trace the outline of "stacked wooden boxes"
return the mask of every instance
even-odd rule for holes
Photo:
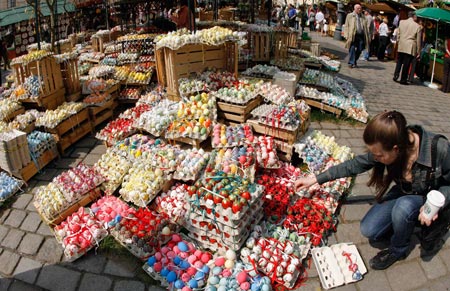
[[[70,59],[65,61],[61,63],[61,71],[63,79],[65,89],[66,93],[66,101],[78,101],[81,96],[81,85],[79,77],[78,66],[78,62],[76,58],[74,59]]]

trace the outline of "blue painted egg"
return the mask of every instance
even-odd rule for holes
[[[170,271],[166,276],[166,278],[167,282],[171,283],[176,281],[177,280],[177,276],[175,272],[174,271]]]
[[[197,280],[193,279],[189,280],[188,284],[191,289],[193,288],[197,288],[198,286],[198,284]]]
[[[214,267],[212,271],[212,272],[214,275],[218,275],[222,272],[222,268],[220,267]]]
[[[156,262],[156,258],[153,256],[152,256],[148,258],[147,263],[151,268]]]
[[[175,281],[174,286],[174,287],[178,289],[182,289],[185,285],[183,281],[179,279]]]
[[[177,246],[178,246],[179,250],[182,252],[187,252],[189,249],[186,243],[182,241],[180,242],[179,242]]]

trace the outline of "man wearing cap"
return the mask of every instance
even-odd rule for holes
[[[346,18],[345,25],[344,37],[346,38],[346,48],[349,48],[349,59],[348,64],[351,69],[357,67],[357,62],[363,50],[370,42],[369,33],[369,29],[366,17],[362,13],[362,9],[360,4],[355,4],[353,12],[348,14]]]
[[[417,22],[417,17],[413,11],[408,13],[408,19],[400,21],[397,38],[398,40],[398,57],[393,79],[396,82],[400,76],[400,84],[408,85],[407,80],[409,68],[412,61],[415,57],[419,57],[420,52],[421,48],[421,28]],[[400,75],[401,70],[401,77]]]

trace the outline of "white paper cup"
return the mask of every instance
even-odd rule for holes
[[[427,199],[424,205],[423,214],[427,219],[432,219],[439,210],[445,203],[445,196],[440,192],[435,190],[431,190],[427,195]]]

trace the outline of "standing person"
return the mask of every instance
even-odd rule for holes
[[[421,30],[420,26],[416,22],[417,18],[414,12],[410,11],[408,14],[409,19],[400,21],[397,38],[398,48],[398,57],[393,79],[396,82],[400,76],[400,84],[404,85],[408,85],[407,81],[409,69],[411,63],[414,58],[417,57],[421,49]],[[400,75],[401,70],[401,77]]]
[[[443,73],[442,86],[441,90],[446,93],[450,91],[450,38],[448,35],[445,40],[445,47],[444,66]]]
[[[346,18],[345,25],[344,37],[346,38],[346,48],[349,48],[349,59],[348,63],[349,67],[353,68],[357,67],[357,62],[364,48],[367,47],[370,42],[369,35],[369,31],[367,21],[362,13],[362,9],[360,4],[355,4],[353,12],[348,14]]]
[[[384,61],[385,54],[386,48],[389,42],[389,28],[387,24],[389,19],[385,18],[384,18],[381,24],[380,24],[378,32],[379,32],[379,42],[380,44],[378,50],[377,57],[379,61]]]
[[[4,38],[0,40],[0,58],[2,58],[4,63],[4,70],[11,69],[10,64],[10,62],[8,57],[8,53],[6,41]]]
[[[288,20],[288,26],[294,28],[295,24],[296,15],[297,15],[296,11],[293,5],[291,4],[289,4],[288,9],[288,14],[287,12]]]
[[[323,13],[320,8],[319,8],[315,16],[316,26],[321,34],[322,36],[323,34],[323,29],[324,25],[325,17]]]
[[[309,22],[310,32],[315,31],[315,13],[313,8],[312,7],[309,13]]]
[[[374,25],[374,19],[368,9],[367,8],[364,12],[365,17],[367,21],[369,29],[369,36],[371,42],[372,40],[375,32]],[[372,46],[368,45],[365,51],[364,56],[364,60],[369,61],[371,56],[373,52],[371,52],[371,47]]]
[[[177,14],[173,19],[177,26],[177,29],[185,28],[189,30],[193,30],[194,28],[194,16],[192,12],[190,10],[188,6],[188,0],[181,0],[180,3],[180,7]]]
[[[303,7],[302,10],[302,17],[301,21],[302,33],[303,35],[304,29],[307,25],[308,19],[307,13],[305,7]]]
[[[298,179],[295,183],[296,190],[308,188],[316,183],[322,184],[328,181],[343,177],[347,177],[365,172],[372,169],[368,186],[375,186],[377,193],[376,198],[377,202],[370,209],[361,221],[360,228],[362,235],[366,237],[373,242],[390,239],[390,244],[389,248],[382,250],[369,261],[371,268],[377,270],[386,269],[397,261],[403,259],[409,254],[411,237],[417,222],[422,223],[421,255],[430,255],[438,251],[442,245],[442,238],[448,231],[450,208],[450,147],[447,139],[429,132],[419,125],[407,125],[406,119],[400,112],[391,111],[378,114],[367,124],[363,134],[364,142],[368,148],[368,152],[329,169],[321,174]],[[437,190],[445,196],[445,204],[438,213],[430,220],[425,217],[423,207],[426,195],[431,190]],[[392,182],[396,184],[388,190]],[[430,174],[435,170],[435,174]]]

